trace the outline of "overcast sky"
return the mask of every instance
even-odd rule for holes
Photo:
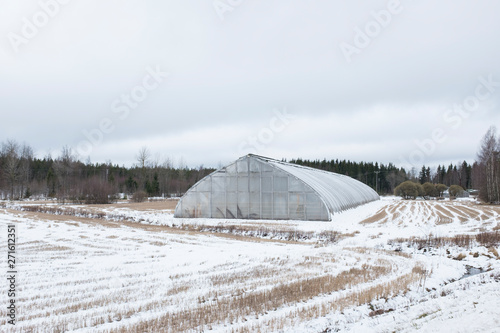
[[[192,166],[225,164],[248,152],[275,158],[344,159],[363,161],[392,162],[400,166],[473,161],[481,138],[491,125],[500,125],[500,2],[492,0],[474,1],[374,1],[264,0],[118,1],[72,0],[0,1],[0,143],[10,138],[31,145],[39,158],[49,153],[56,157],[64,145],[68,146],[84,160],[132,165],[141,146],[147,146],[153,154]]]

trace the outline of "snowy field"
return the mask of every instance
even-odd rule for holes
[[[334,216],[332,222],[219,220],[203,219],[173,219],[173,201],[138,204],[119,203],[105,206],[58,206],[52,203],[1,203],[0,222],[3,231],[13,222],[17,227],[17,306],[17,322],[15,326],[9,324],[5,305],[0,307],[0,332],[11,332],[284,332],[500,332],[500,246],[488,237],[500,229],[500,207],[478,205],[471,200],[449,201],[404,201],[394,198],[383,199]],[[0,292],[0,304],[7,304],[7,294]],[[7,272],[6,249],[0,264]],[[6,244],[6,232],[2,232],[1,244]]]

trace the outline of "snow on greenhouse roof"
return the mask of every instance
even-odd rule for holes
[[[373,201],[380,199],[379,195],[371,188],[363,183],[348,176],[312,168],[284,162],[256,155],[249,155],[250,156],[262,160],[292,175],[305,183],[318,193],[331,213],[339,212],[351,208]]]

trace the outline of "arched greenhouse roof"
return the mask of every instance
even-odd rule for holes
[[[308,220],[330,220],[332,215],[338,212],[358,206],[365,203],[379,199],[378,194],[368,186],[350,177],[334,173],[288,163],[260,156],[249,154],[207,176],[194,185],[180,200],[175,211],[175,217],[233,218],[252,219],[285,219]]]
[[[314,189],[323,200],[331,213],[335,213],[358,206],[362,204],[381,199],[379,195],[370,187],[359,181],[347,176],[335,173],[278,161],[269,160],[270,164],[298,178]]]

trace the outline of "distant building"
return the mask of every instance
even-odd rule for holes
[[[260,156],[249,154],[207,176],[194,185],[180,200],[175,210],[175,217],[184,218],[256,219],[330,221],[333,214],[379,199],[379,195],[370,187],[350,177],[307,167],[291,164]]]
[[[479,190],[474,189],[471,189],[467,190],[467,191],[469,195],[469,196],[473,197],[477,197],[479,194]]]

